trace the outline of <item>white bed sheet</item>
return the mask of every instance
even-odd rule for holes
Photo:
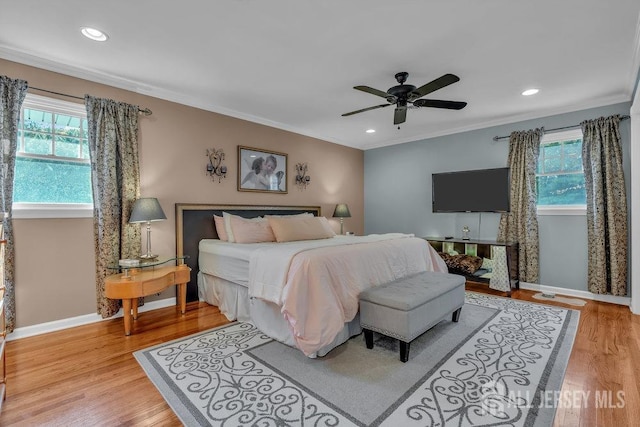
[[[225,279],[207,274],[200,270],[197,275],[199,299],[218,307],[221,313],[225,315],[229,321],[237,320],[243,322],[251,322],[249,306],[248,288],[244,285],[238,284]]]
[[[272,338],[292,347],[297,347],[290,327],[282,315],[280,307],[270,302],[248,297],[248,287],[217,277],[206,274],[200,271],[197,276],[200,299],[218,307],[223,314],[230,320],[236,320],[250,323],[256,326],[259,325],[260,330]],[[336,336],[334,341],[308,356],[309,358],[322,357],[334,348],[345,342],[350,338],[363,332],[357,315],[351,322],[346,323],[341,331]]]
[[[286,271],[285,266],[289,263],[288,259],[294,254],[306,249],[330,246],[353,244],[412,236],[398,233],[389,233],[384,235],[354,236],[335,236],[334,238],[309,241],[300,241],[281,243],[268,242],[243,244],[226,242],[218,239],[204,239],[199,242],[199,270],[208,275],[218,277],[243,286],[248,286],[250,278],[250,261],[252,257],[262,257],[274,254],[273,258],[262,263],[262,271],[258,270],[254,273],[257,277],[254,281],[259,282],[260,288],[267,287],[272,283],[284,284]],[[272,249],[280,250],[284,248],[290,255],[275,254]],[[278,297],[268,297],[263,293],[262,297],[279,303]],[[260,282],[260,278],[268,275],[267,283]],[[278,288],[275,293],[281,293]]]
[[[204,279],[199,278],[199,293],[204,300],[220,307],[222,312],[230,319],[248,315],[252,323],[269,335],[301,350],[309,356],[322,353],[333,344],[338,345],[350,336],[343,337],[346,325],[357,319],[357,295],[363,290],[415,272],[428,270],[447,271],[444,263],[426,241],[407,235],[388,235],[351,237],[341,236],[321,241],[248,244],[230,244],[216,240],[200,242],[199,266]],[[249,291],[226,291],[224,281],[233,283]],[[346,247],[358,243],[365,244],[355,252]],[[359,324],[354,333],[359,333]]]
[[[199,242],[199,271],[211,276],[215,276],[246,287],[248,286],[249,276],[249,262],[252,252],[258,249],[273,244],[269,243],[241,244],[225,242],[217,239],[204,239]]]

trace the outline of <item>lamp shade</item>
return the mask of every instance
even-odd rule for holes
[[[351,216],[349,209],[347,204],[337,204],[334,211],[333,216],[333,217],[340,218],[350,218]]]
[[[140,198],[135,201],[129,220],[130,223],[137,223],[165,220],[167,219],[157,199],[158,198]]]

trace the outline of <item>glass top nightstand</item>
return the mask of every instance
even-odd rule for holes
[[[126,278],[130,276],[130,272],[140,269],[150,268],[166,264],[174,261],[176,266],[184,265],[185,259],[189,259],[189,256],[183,256],[177,257],[161,257],[151,260],[140,259],[124,260],[119,261],[128,261],[132,264],[127,263],[127,265],[111,265],[106,267],[117,272],[119,271],[123,272],[123,278]],[[137,264],[133,263],[137,260]]]
[[[191,268],[184,263],[185,257],[173,257],[171,258],[160,258],[151,262],[144,262],[137,266],[113,266],[112,270],[122,270],[125,274],[119,273],[108,275],[105,279],[104,294],[108,299],[122,300],[124,331],[127,336],[131,334],[133,324],[132,321],[138,319],[138,299],[151,295],[160,293],[169,287],[177,286],[176,303],[180,308],[180,313],[184,315],[186,311],[186,288],[190,278]]]

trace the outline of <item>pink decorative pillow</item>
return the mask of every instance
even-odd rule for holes
[[[274,234],[269,224],[269,221],[263,218],[246,219],[235,215],[230,215],[230,224],[234,238],[236,243],[249,243],[274,242],[275,240]]]
[[[215,228],[217,232],[218,238],[223,241],[228,241],[229,239],[225,228],[224,221],[223,217],[215,215],[214,216],[214,220]]]
[[[255,222],[260,221],[265,221],[265,219],[258,217],[248,219],[241,217],[237,215],[230,214],[226,212],[223,212],[224,226],[229,243],[235,243],[236,241],[233,230],[231,226],[231,221],[229,220],[233,217],[246,221],[251,221]]]
[[[277,242],[283,242],[305,240],[313,240],[333,237],[335,234],[332,230],[328,230],[320,219],[312,216],[313,217],[298,217],[294,218],[274,217],[267,218],[272,229]]]

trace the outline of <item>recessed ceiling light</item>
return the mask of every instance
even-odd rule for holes
[[[83,35],[88,38],[95,41],[106,41],[108,38],[107,34],[97,29],[89,27],[82,27],[81,30],[82,35]]]
[[[366,133],[374,133],[376,132],[375,129],[370,129],[366,130]]]
[[[539,91],[539,89],[533,88],[532,89],[528,89],[522,92],[522,95],[525,96],[530,96],[538,93]]]

